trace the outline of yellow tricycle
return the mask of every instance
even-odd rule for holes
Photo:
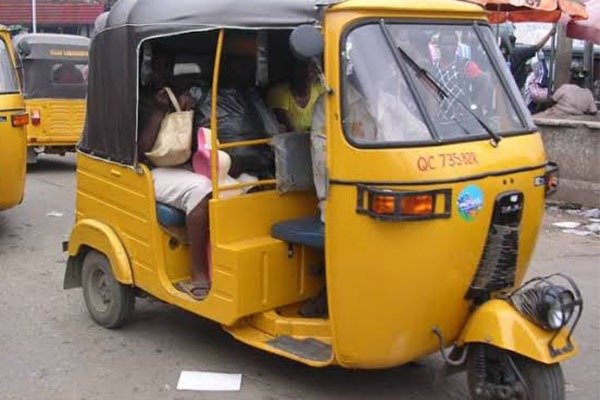
[[[13,43],[19,57],[19,69],[25,102],[30,116],[30,123],[27,127],[27,138],[28,150],[27,159],[29,164],[35,163],[38,155],[42,153],[63,155],[67,152],[74,151],[81,134],[85,117],[85,106],[89,39],[81,36],[59,34],[33,33],[14,36]]]
[[[574,282],[563,274],[524,281],[542,221],[545,198],[557,185],[557,167],[547,161],[542,141],[503,60],[482,6],[463,1],[350,0],[346,1],[256,0],[235,3],[189,0],[119,1],[102,20],[91,45],[86,129],[77,150],[76,221],[64,249],[69,253],[64,288],[80,287],[92,319],[103,327],[116,328],[127,322],[138,296],[150,296],[221,324],[233,337],[254,347],[316,367],[338,365],[348,368],[374,369],[395,367],[439,351],[450,365],[466,369],[473,399],[564,400],[565,386],[560,363],[578,353],[572,334],[582,311],[582,298]],[[312,112],[311,132],[279,132],[264,98],[270,87],[286,84],[295,62],[308,64],[322,93]],[[194,115],[191,131],[204,132],[178,166],[147,161],[153,152],[141,151],[150,123],[172,126],[173,116],[187,122],[191,110]],[[209,175],[208,240],[196,245],[188,204],[193,201],[194,173]],[[210,285],[207,296],[199,300],[180,287],[193,276],[191,259],[200,246],[207,246]],[[191,194],[167,203],[161,189],[166,175],[173,193]],[[209,171],[195,166],[209,152]]]
[[[25,127],[29,121],[29,117],[26,111],[21,92],[15,66],[15,57],[10,39],[10,34],[6,27],[0,25],[0,211],[13,207],[22,201],[24,194],[26,167],[26,138]]]

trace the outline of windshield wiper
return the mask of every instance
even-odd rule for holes
[[[494,133],[492,129],[455,94],[444,89],[440,83],[432,76],[430,72],[421,66],[404,50],[400,47],[396,46],[397,50],[402,56],[417,73],[417,77],[427,80],[437,91],[439,96],[442,98],[451,98],[454,100],[473,117],[488,134],[492,139],[492,143],[495,148],[502,139],[502,137]]]
[[[436,128],[426,108],[423,100],[414,82],[412,81],[406,66],[402,61],[398,51],[395,46],[390,33],[385,23],[384,19],[381,19],[379,24],[383,35],[396,63],[402,74],[412,95],[424,121],[431,133],[438,142],[441,142],[440,137],[436,130]]]

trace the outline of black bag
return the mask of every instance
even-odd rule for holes
[[[222,88],[218,91],[217,112],[218,137],[220,142],[224,143],[266,138],[278,133],[278,125],[274,115],[266,106],[255,89]],[[235,178],[244,173],[254,175],[261,179],[274,177],[274,155],[270,146],[266,145],[235,148],[225,150],[230,156],[232,160],[230,175]],[[196,100],[195,113],[195,127],[210,127],[211,101],[211,92],[209,87],[194,86],[190,90],[191,96]]]

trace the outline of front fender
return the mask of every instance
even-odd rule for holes
[[[486,302],[473,313],[465,326],[458,340],[458,344],[462,346],[471,343],[484,343],[519,354],[545,364],[551,364],[560,362],[577,354],[578,350],[577,344],[573,341],[572,350],[563,352],[558,355],[551,355],[549,344],[557,332],[546,331],[528,320],[505,300],[494,299]],[[555,346],[562,347],[566,344],[566,330],[562,330],[554,342]]]
[[[123,245],[116,233],[107,225],[98,221],[90,219],[83,219],[76,222],[69,239],[68,248],[69,259],[73,259],[80,255],[80,251],[85,247],[96,250],[104,254],[109,260],[115,279],[119,282],[126,285],[133,285],[134,283],[130,261]],[[73,268],[74,263],[69,263],[69,268]]]

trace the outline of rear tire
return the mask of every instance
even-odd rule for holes
[[[510,352],[487,345],[475,344],[470,347],[467,362],[467,377],[470,394],[473,400],[497,400],[504,399],[527,400],[565,400],[565,385],[564,378],[560,364],[544,364]],[[509,394],[501,395],[491,389],[495,387],[499,391],[506,387]],[[520,386],[523,390],[519,393],[510,394],[510,390]],[[483,353],[485,358],[485,367],[482,368],[481,357]],[[482,372],[485,368],[485,382],[482,387]],[[515,372],[510,359],[512,359],[520,377]],[[525,382],[525,389],[521,383],[521,379]]]
[[[94,250],[90,250],[85,257],[82,269],[82,286],[84,299],[89,313],[92,319],[99,325],[109,329],[113,329],[121,327],[127,320],[130,316],[135,306],[135,296],[131,287],[120,284],[114,277],[112,271],[109,261],[104,255]]]

